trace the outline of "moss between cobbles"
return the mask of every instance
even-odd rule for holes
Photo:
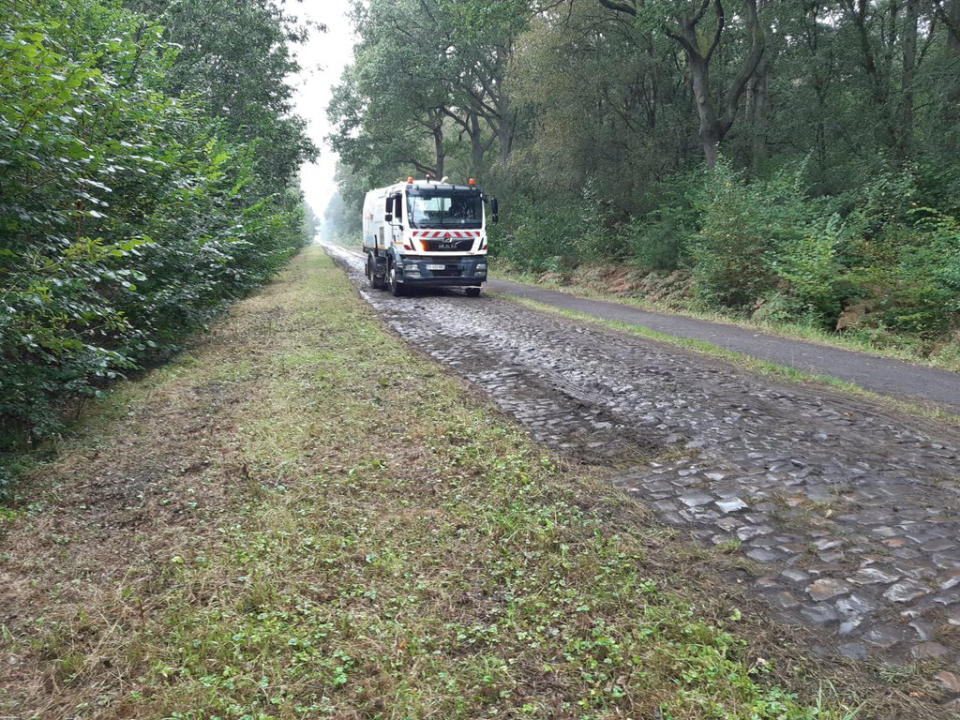
[[[50,507],[12,523],[3,552],[20,547],[18,565],[7,555],[4,569],[41,578],[28,621],[11,628],[10,650],[32,674],[45,674],[49,682],[6,682],[6,698],[45,717],[230,718],[840,718],[859,708],[870,716],[904,714],[905,689],[829,684],[825,673],[855,685],[860,672],[811,661],[788,632],[774,629],[717,584],[715,569],[731,561],[671,538],[644,508],[604,483],[601,470],[570,466],[536,448],[519,429],[461,383],[387,333],[339,271],[317,248],[300,255],[278,282],[242,304],[183,360],[128,387],[112,403],[129,411],[90,425],[34,483]],[[76,508],[99,502],[95,483],[86,496],[62,489],[132,467],[156,467],[156,502],[146,500],[135,533],[78,525],[60,554],[59,587],[42,559],[45,514],[61,525]],[[106,453],[130,432],[139,438],[105,465],[95,446]],[[96,552],[114,540],[124,550],[108,561]],[[173,456],[157,436],[181,438]]]

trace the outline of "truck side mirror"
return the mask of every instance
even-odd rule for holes
[[[388,212],[385,215],[385,221],[389,223],[390,222],[392,222],[393,218],[393,217],[392,213]]]
[[[497,198],[491,198],[491,220],[493,224],[499,223],[499,204]]]

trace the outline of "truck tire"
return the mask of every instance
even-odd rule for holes
[[[396,297],[401,297],[405,295],[405,288],[403,284],[397,281],[395,264],[390,261],[388,272],[388,284],[391,294]]]
[[[365,268],[365,273],[371,288],[376,289],[383,289],[387,286],[384,281],[377,278],[375,272],[376,264],[372,255],[367,255],[367,262]]]
[[[465,293],[467,297],[474,298],[479,297],[481,293],[481,287],[465,287]]]

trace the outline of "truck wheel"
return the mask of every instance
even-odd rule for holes
[[[481,292],[481,287],[465,287],[465,293],[467,297],[475,298],[480,296]]]
[[[392,295],[399,298],[405,294],[405,288],[403,284],[397,281],[395,264],[391,262],[389,268],[388,275],[389,289]]]
[[[367,277],[371,288],[376,289],[383,289],[387,287],[387,283],[383,280],[376,277],[376,263],[372,255],[368,255],[365,271]]]

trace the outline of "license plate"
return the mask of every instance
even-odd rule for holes
[[[435,270],[443,270],[447,267],[443,264],[427,264],[425,268],[432,271]]]

